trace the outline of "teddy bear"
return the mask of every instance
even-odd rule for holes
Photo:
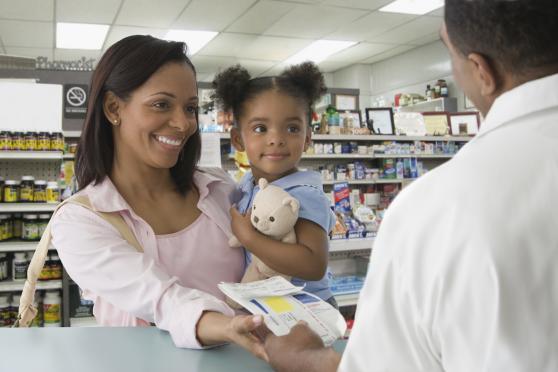
[[[254,198],[251,210],[251,223],[259,232],[274,239],[287,243],[296,243],[296,236],[294,227],[298,219],[298,214],[300,205],[297,199],[291,196],[288,192],[277,186],[269,184],[266,179],[260,178],[258,184],[260,189],[256,194]],[[273,276],[280,275],[290,281],[290,277],[281,274],[271,269],[254,255],[252,255],[252,260],[245,273],[241,281],[243,283],[266,279]],[[230,247],[239,247],[242,245],[234,235],[229,240]]]

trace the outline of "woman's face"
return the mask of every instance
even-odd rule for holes
[[[194,72],[189,66],[183,63],[172,62],[164,65],[160,68],[142,85],[133,92],[127,100],[119,100],[119,116],[122,123],[114,129],[115,147],[117,157],[126,162],[140,162],[150,167],[157,168],[171,168],[176,164],[181,150],[189,137],[195,133],[197,129],[196,112],[198,104],[197,87]]]

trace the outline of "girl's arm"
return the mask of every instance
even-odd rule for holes
[[[250,221],[250,215],[243,216],[234,207],[230,209],[232,221],[232,231],[242,244],[246,248],[272,269],[282,274],[312,281],[320,280],[326,273],[328,257],[328,237],[325,231],[317,224],[305,219],[299,218],[295,226],[297,240],[296,244],[284,243],[266,236],[254,229]]]

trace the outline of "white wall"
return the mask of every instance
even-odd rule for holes
[[[457,87],[451,74],[451,62],[445,46],[440,40],[370,65],[356,65],[334,72],[331,87],[340,88],[361,88],[360,108],[370,107],[377,97],[384,97],[389,106],[393,101],[396,93],[418,93],[424,95],[427,83],[433,85],[437,79],[445,79],[448,84],[450,96],[458,98],[458,110],[464,110],[464,96],[462,91]]]

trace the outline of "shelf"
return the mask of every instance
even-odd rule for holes
[[[0,213],[28,212],[52,212],[55,210],[59,203],[0,203]]]
[[[348,239],[330,240],[330,252],[339,252],[354,251],[359,250],[372,249],[374,238],[361,238],[359,239]]]
[[[0,151],[0,160],[62,160],[62,152],[58,151]]]
[[[410,141],[438,141],[461,142],[469,142],[473,137],[467,136],[413,136],[391,135],[324,135],[314,134],[311,139],[314,141],[354,141]]]
[[[359,296],[359,293],[351,293],[353,294],[334,295],[339,307],[342,307],[353,306],[357,304]]]
[[[81,131],[63,131],[63,136],[69,138],[79,138],[81,135]]]
[[[408,105],[395,108],[401,112],[424,112],[429,111],[452,112],[457,112],[457,97],[441,97],[439,98],[432,99],[429,101],[423,101]]]
[[[14,252],[35,251],[36,248],[38,243],[38,242],[13,241],[10,241],[6,242],[0,242],[0,252]]]
[[[73,160],[75,158],[75,154],[64,154],[63,157],[64,160]]]
[[[438,159],[449,159],[456,155],[454,154],[376,154],[372,156],[375,158],[381,159],[386,158],[417,158]]]
[[[99,326],[94,317],[73,317],[75,318],[70,318],[70,327],[97,327]]]
[[[309,155],[303,154],[301,159],[372,159],[373,157],[372,155],[348,154],[315,154]]]
[[[23,290],[24,285],[25,281],[7,281],[3,282],[0,282],[0,292],[4,292],[19,291]],[[62,289],[62,280],[51,280],[49,281],[38,281],[37,284],[36,289],[39,290]]]
[[[342,180],[326,181],[322,181],[322,185],[333,185],[337,183],[345,183],[359,185],[383,184],[403,183],[407,181],[411,182],[415,180],[415,178],[407,178],[405,179],[384,179],[372,180],[368,179],[362,180]]]

